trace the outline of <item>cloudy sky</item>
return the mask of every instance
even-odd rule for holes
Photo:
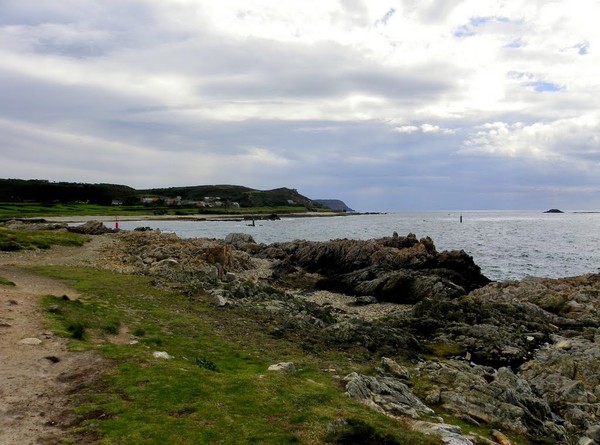
[[[356,210],[533,209],[600,210],[600,2],[593,0],[0,0],[0,177],[60,181],[121,183],[138,188],[209,184],[237,184],[259,189],[290,187],[311,198],[340,198]]]

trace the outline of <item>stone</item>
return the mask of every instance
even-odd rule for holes
[[[413,429],[425,434],[440,437],[443,443],[447,445],[474,445],[470,439],[462,435],[462,431],[460,427],[441,423],[434,423],[422,421],[418,421],[413,424]]]
[[[419,398],[415,396],[407,385],[399,380],[391,377],[376,377],[361,375],[354,372],[343,378],[346,383],[346,394],[350,397],[365,404],[375,410],[384,413],[407,416],[417,420],[423,416],[431,416],[435,414],[433,410],[426,406]]]
[[[596,424],[589,427],[586,432],[586,435],[595,441],[600,444],[600,424]]]
[[[167,360],[175,358],[167,353],[168,352],[162,351],[154,351],[153,354],[152,354],[154,358],[161,359],[165,359]]]
[[[392,359],[386,357],[382,357],[381,362],[381,369],[382,373],[391,375],[391,376],[402,380],[409,381],[410,379],[410,374],[409,370],[405,367],[401,366]]]
[[[43,341],[37,338],[24,338],[18,342],[19,344],[36,346],[41,344],[42,342]]]
[[[229,233],[225,238],[225,242],[233,245],[237,247],[248,243],[252,244],[256,243],[252,236],[248,234],[242,233]]]
[[[214,290],[210,292],[210,294],[211,302],[215,305],[219,307],[224,307],[230,305],[232,305],[232,301],[225,297],[221,291],[219,290]]]
[[[372,296],[367,295],[365,296],[359,296],[355,298],[354,304],[357,306],[364,306],[378,303],[378,299]]]
[[[271,365],[268,367],[268,371],[283,372],[292,373],[296,371],[296,369],[294,363],[290,362],[282,362],[275,364]]]

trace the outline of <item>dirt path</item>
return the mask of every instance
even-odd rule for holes
[[[67,350],[65,339],[56,337],[44,328],[43,315],[38,305],[39,297],[48,294],[78,298],[78,294],[58,281],[36,275],[22,268],[23,265],[44,264],[90,264],[97,260],[99,251],[105,243],[110,242],[109,238],[98,237],[81,248],[55,247],[49,250],[8,253],[0,252],[0,276],[14,282],[16,286],[0,285],[0,445],[22,445],[57,444],[71,421],[66,411],[75,399],[77,390],[97,376],[103,367],[101,358],[92,353],[71,352]]]

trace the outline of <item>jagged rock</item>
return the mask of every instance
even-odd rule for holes
[[[385,376],[376,377],[366,376],[354,372],[345,377],[346,385],[346,392],[348,396],[365,404],[376,411],[397,415],[403,415],[408,416],[414,419],[418,419],[424,415],[431,416],[435,414],[434,411],[429,408],[414,395],[408,386],[397,379]]]
[[[438,253],[430,237],[417,240],[416,235],[410,234],[406,237],[395,236],[372,240],[335,240],[327,242],[296,241],[288,243],[278,243],[262,247],[258,253],[262,257],[280,260],[274,271],[275,278],[293,273],[300,269],[306,272],[320,274],[323,278],[317,285],[322,289],[360,296],[375,296],[378,300],[402,303],[414,303],[429,297],[444,297],[453,298],[489,283],[471,257],[463,251],[446,252]]]
[[[467,415],[479,422],[500,426],[507,431],[512,431],[519,434],[527,434],[533,437],[549,437],[562,442],[566,441],[567,430],[557,422],[558,417],[544,400],[535,395],[528,382],[517,376],[508,368],[493,369],[453,360],[445,362],[427,362],[419,366],[420,377],[425,378],[440,388],[439,404],[445,409],[460,415]]]
[[[254,244],[256,243],[254,239],[251,235],[243,233],[229,233],[225,238],[225,242],[233,245],[237,247],[243,246],[245,244],[250,244],[248,243]]]
[[[380,369],[383,374],[386,374],[398,379],[406,381],[410,381],[410,374],[409,370],[405,367],[400,365],[392,359],[386,357],[382,357],[381,362],[381,367]]]
[[[78,226],[70,226],[66,228],[70,232],[89,235],[99,235],[107,233],[113,233],[116,231],[107,227],[101,222],[97,221],[90,221]]]
[[[556,335],[551,338],[555,342],[539,349],[531,360],[524,364],[521,368],[522,377],[527,379],[536,394],[546,400],[553,409],[569,422],[572,433],[583,431],[597,419],[600,412],[600,345],[596,340],[600,338],[597,334],[593,339],[578,337],[567,339]]]

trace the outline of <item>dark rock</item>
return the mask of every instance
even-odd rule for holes
[[[316,284],[320,289],[360,296],[375,296],[378,300],[402,303],[415,303],[426,298],[454,298],[489,283],[489,279],[482,275],[480,269],[464,251],[458,251],[438,253],[430,237],[417,240],[416,235],[410,234],[405,237],[395,236],[372,240],[337,240],[326,242],[295,241],[288,243],[278,243],[267,246],[257,251],[258,255],[267,258],[280,260],[274,271],[274,277],[279,278],[302,270],[308,273],[319,274],[323,278]]]
[[[116,231],[107,227],[101,222],[97,221],[90,221],[78,226],[70,226],[66,228],[70,232],[89,235],[99,235],[107,233],[113,233]]]
[[[357,306],[364,306],[378,303],[378,301],[375,297],[366,295],[368,296],[360,296],[356,297],[354,304]]]
[[[564,213],[564,212],[558,209],[554,208],[552,209],[550,209],[544,212],[545,213]]]

